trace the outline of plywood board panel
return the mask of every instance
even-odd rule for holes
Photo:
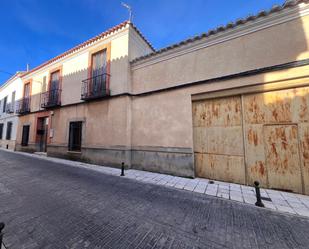
[[[246,125],[245,130],[245,136],[246,156],[248,183],[253,184],[255,180],[260,182],[261,186],[267,187],[267,172],[265,160],[264,145],[263,124],[255,124],[253,125]]]
[[[299,151],[298,142],[298,134],[297,125],[265,125],[264,128],[264,133],[265,149],[267,169],[268,171],[269,187],[274,188],[287,190],[291,190],[297,192],[302,192],[301,176]]]
[[[245,182],[244,160],[243,157],[239,156],[218,155],[212,154],[205,154],[195,153],[196,169],[196,175],[200,177],[204,177],[206,178],[219,180],[244,184]]]

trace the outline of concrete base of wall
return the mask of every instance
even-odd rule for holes
[[[130,168],[174,175],[179,176],[194,178],[194,156],[191,148],[175,148],[153,147],[136,147],[130,150],[124,146],[119,146],[111,148],[82,148],[81,152],[69,152],[66,145],[48,145],[47,150],[47,155],[53,157],[85,162],[100,165],[110,166],[120,168],[123,161]],[[36,144],[30,145],[24,146],[17,145],[16,148],[19,151],[29,152],[32,153],[36,151]]]
[[[21,146],[20,144],[16,144],[16,148],[15,146],[16,151],[26,152],[29,153],[33,153],[37,151],[36,144],[29,144],[26,146]]]
[[[15,150],[15,140],[0,140],[0,147],[2,148],[11,150]]]
[[[131,167],[135,169],[150,171],[169,174],[179,176],[194,178],[194,157],[191,148],[177,148],[147,147],[141,147],[132,149],[132,162]]]
[[[50,156],[79,161],[81,161],[94,164],[110,166],[116,167],[120,167],[123,161],[128,166],[128,157],[129,151],[125,149],[125,147],[114,148],[110,149],[102,148],[82,148],[81,152],[72,152],[68,151],[67,146],[57,145],[48,145],[47,151],[47,155]]]

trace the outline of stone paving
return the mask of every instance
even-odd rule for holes
[[[126,177],[119,177],[120,170],[104,167],[96,167],[69,161],[64,164],[58,159],[41,159],[34,155],[26,156],[19,153],[11,153],[0,151],[0,220],[6,223],[4,241],[6,248],[13,249],[48,248],[120,248],[226,248],[284,248],[308,248],[309,242],[309,219],[298,215],[291,215],[257,207],[204,194],[210,185],[204,180],[196,179],[197,184],[176,178],[165,176],[150,173],[146,176],[139,171],[126,171]],[[160,184],[148,184],[155,181]],[[217,194],[218,190],[209,190]],[[163,184],[173,187],[161,186]],[[185,189],[190,191],[179,190]]]
[[[191,179],[169,175],[149,172],[130,169],[126,170],[125,177],[139,181],[149,183],[171,187],[213,196],[254,205],[255,205],[256,199],[255,191],[254,187],[218,181],[213,181],[214,183],[210,185],[210,180],[199,178]],[[261,196],[265,198],[263,202],[266,208],[278,211],[309,217],[309,196],[267,189],[261,189]],[[96,170],[107,174],[119,176],[120,170],[118,169],[96,165],[61,159],[48,157],[43,157],[43,159],[75,166]],[[17,152],[13,152],[37,158],[42,158],[40,155]]]

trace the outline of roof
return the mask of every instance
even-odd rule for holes
[[[112,33],[117,31],[123,28],[127,25],[130,25],[140,36],[148,45],[154,52],[155,50],[148,40],[144,37],[140,31],[129,21],[124,21],[118,25],[111,28],[106,31],[101,33],[95,37],[91,38],[84,42],[76,46],[57,56],[47,61],[27,72],[22,75],[25,76],[44,67],[48,65],[77,51],[88,45],[101,39],[111,34]]]
[[[309,0],[286,0],[284,4],[282,5],[275,5],[268,11],[263,10],[256,15],[251,15],[245,18],[236,20],[235,22],[231,22],[224,26],[220,26],[215,29],[210,30],[207,32],[182,41],[163,48],[161,49],[148,54],[137,58],[131,61],[132,64],[136,62],[141,61],[148,58],[174,49],[188,44],[201,39],[206,38],[224,31],[232,29],[239,26],[263,17],[271,15],[271,14],[280,12],[286,9],[291,8],[299,4],[304,3],[309,3]]]
[[[13,80],[18,77],[24,76],[22,75],[26,72],[22,71],[18,71],[8,79],[2,84],[0,85],[0,89],[5,87],[6,86]]]

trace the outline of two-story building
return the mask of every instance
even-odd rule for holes
[[[20,77],[22,76],[22,72],[18,72],[5,82],[0,88],[0,147],[9,149],[14,151],[15,146],[18,122],[18,116],[16,112],[15,113],[16,107],[16,101],[21,97],[22,81]]]
[[[125,22],[81,44],[26,73],[23,77],[23,97],[20,101],[20,112],[19,142],[17,146],[17,150],[33,152],[37,151],[46,152],[52,156],[66,157],[95,163],[117,165],[123,161],[128,163],[130,159],[130,98],[127,94],[131,89],[130,61],[140,56],[148,54],[154,50],[137,29],[130,22]]]
[[[21,102],[17,149],[25,151],[47,151],[47,155],[70,158],[106,165],[119,165],[123,160],[129,167],[190,177],[202,177],[251,185],[254,180],[259,180],[262,186],[309,194],[309,95],[309,5],[307,0],[295,0],[234,22],[160,50],[155,51],[131,22],[125,22],[62,54],[23,75],[24,93]]]

